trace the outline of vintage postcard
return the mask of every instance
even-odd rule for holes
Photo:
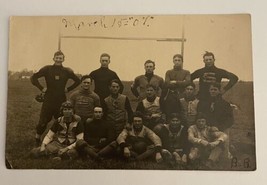
[[[249,14],[233,14],[229,15],[151,15],[53,16],[49,17],[25,16],[10,16],[8,86],[6,144],[6,167],[12,169],[115,169],[184,170],[208,170],[251,171],[256,170],[255,135],[252,56],[251,19]]]

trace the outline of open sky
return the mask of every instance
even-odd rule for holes
[[[174,54],[181,53],[181,42],[171,41],[157,41],[157,39],[176,38],[182,38],[182,30],[184,27],[184,36],[186,40],[184,44],[184,68],[192,72],[199,68],[203,67],[202,56],[206,51],[210,51],[214,53],[216,59],[215,63],[217,67],[223,68],[238,75],[240,80],[249,81],[253,81],[252,64],[251,23],[249,14],[240,14],[238,15],[190,15],[156,16],[152,15],[138,16],[107,16],[43,17],[12,17],[10,23],[9,52],[9,70],[18,71],[25,69],[34,70],[38,70],[45,65],[53,64],[53,53],[58,50],[59,44],[59,35],[63,36],[71,36],[77,38],[61,38],[60,47],[66,56],[64,66],[72,68],[76,73],[87,74],[96,69],[100,66],[99,57],[102,53],[109,53],[111,56],[111,61],[110,68],[116,72],[122,80],[133,80],[136,76],[144,73],[143,63],[149,59],[156,61],[156,68],[155,73],[164,77],[167,70],[172,68],[172,58]],[[123,40],[114,39],[105,39],[110,37],[117,38],[123,38]],[[124,40],[126,38],[133,38],[133,40]]]

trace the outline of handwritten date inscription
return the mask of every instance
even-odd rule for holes
[[[76,21],[68,19],[69,18],[62,18],[61,22],[66,29],[73,29],[77,30],[88,29],[96,27],[103,28],[103,29],[112,28],[132,27],[150,27],[153,22],[151,21],[155,18],[152,16],[131,16],[125,17],[101,16],[101,17],[89,20]]]

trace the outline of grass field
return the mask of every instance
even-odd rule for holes
[[[16,169],[164,169],[175,170],[182,169],[178,166],[172,166],[165,164],[157,164],[151,161],[135,162],[126,162],[113,159],[109,159],[99,162],[98,163],[90,160],[62,161],[54,161],[50,159],[30,159],[28,156],[29,152],[34,146],[34,142],[35,128],[39,118],[41,104],[35,101],[34,97],[40,92],[36,87],[32,86],[29,80],[9,80],[8,85],[7,123],[6,138],[6,157],[11,164]],[[224,95],[225,99],[233,104],[237,105],[238,109],[234,110],[235,122],[230,132],[230,140],[234,157],[232,161],[223,162],[223,167],[216,169],[219,170],[255,170],[256,166],[255,147],[254,107],[253,98],[253,82],[240,82]],[[133,109],[135,110],[137,103],[130,90],[130,86],[131,82],[124,82],[125,88],[123,93],[128,96],[132,104]]]

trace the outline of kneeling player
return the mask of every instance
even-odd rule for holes
[[[209,167],[213,167],[216,162],[218,162],[219,159],[224,150],[225,153],[225,142],[227,141],[228,137],[226,134],[218,130],[218,128],[214,127],[207,126],[206,120],[206,116],[202,113],[198,113],[196,121],[196,125],[193,125],[189,127],[188,132],[188,139],[193,145],[194,146],[190,149],[189,158],[192,162],[196,161],[197,159],[206,160],[207,158],[206,166]]]
[[[83,125],[80,121],[80,117],[74,114],[74,109],[72,104],[68,100],[61,105],[60,112],[62,116],[57,119],[47,134],[44,138],[40,147],[33,149],[31,154],[35,157],[45,156],[43,155],[57,157],[57,159],[65,158],[68,159],[72,159],[78,157],[78,154],[76,150],[76,142],[83,139],[84,134],[83,133]]]

